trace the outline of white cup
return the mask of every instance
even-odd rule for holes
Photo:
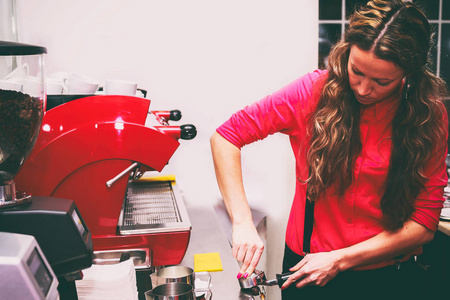
[[[107,79],[105,82],[105,94],[108,95],[120,95],[135,96],[137,91],[137,82],[128,81],[122,80],[111,79]]]
[[[61,82],[69,77],[71,73],[66,71],[59,71],[48,75],[47,77],[50,78],[55,79],[61,81]]]
[[[23,83],[22,92],[31,96],[36,97],[41,97],[43,92],[43,83],[40,78],[36,77],[29,76],[25,78],[24,77]]]
[[[95,79],[85,75],[81,74],[71,74],[68,78],[64,79],[63,84],[64,90],[69,94],[75,94],[73,95],[82,94],[95,94],[99,86],[99,82]]]
[[[9,81],[5,80],[0,80],[0,90],[7,90],[20,92],[22,89],[22,84],[18,82]]]
[[[47,95],[58,95],[62,94],[63,90],[63,84],[61,80],[59,80],[52,78],[46,78]]]

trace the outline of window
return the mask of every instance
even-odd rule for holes
[[[411,0],[416,4],[423,9],[435,32],[434,41],[436,47],[432,49],[431,56],[433,64],[431,67],[436,74],[445,80],[450,87],[450,0]],[[327,57],[332,45],[340,39],[344,32],[345,27],[348,22],[348,18],[354,11],[355,7],[366,4],[369,0],[319,0],[319,68],[325,68],[327,61]]]

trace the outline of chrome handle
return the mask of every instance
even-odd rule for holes
[[[122,177],[127,174],[133,169],[139,166],[139,163],[135,162],[132,164],[120,173],[113,178],[109,180],[106,182],[106,186],[109,188],[110,187],[117,181]]]

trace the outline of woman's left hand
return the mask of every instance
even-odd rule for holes
[[[284,289],[293,284],[298,288],[314,285],[323,286],[331,280],[340,272],[339,265],[339,257],[337,252],[331,251],[333,252],[324,252],[311,254],[307,254],[300,262],[290,269],[290,271],[296,271],[286,281],[281,288]]]

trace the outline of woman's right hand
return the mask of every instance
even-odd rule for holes
[[[252,221],[253,220],[249,220],[238,224],[233,224],[232,245],[232,253],[235,258],[242,263],[240,270],[236,278],[245,278],[252,274],[258,263],[264,250],[264,245]]]

